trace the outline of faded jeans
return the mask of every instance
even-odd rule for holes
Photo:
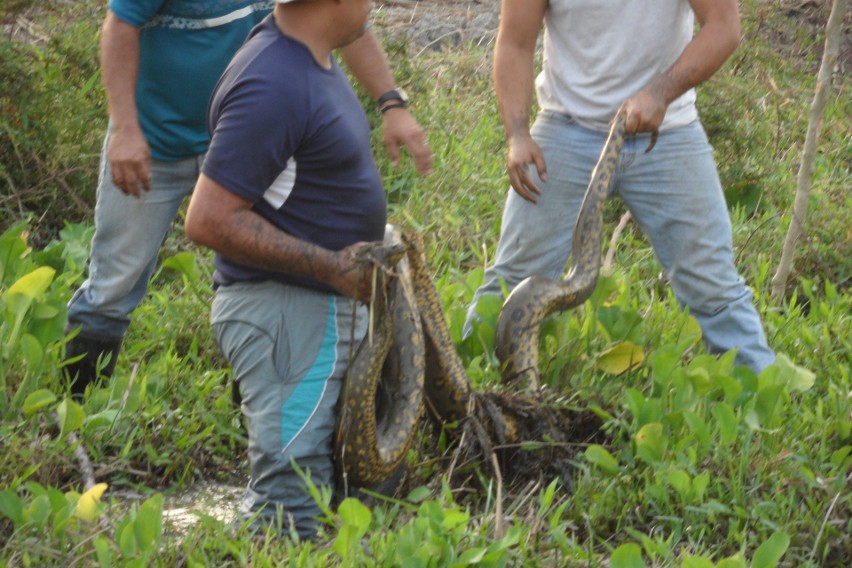
[[[700,122],[696,121],[689,125],[662,132],[653,150],[645,155],[650,135],[627,136],[611,190],[624,201],[639,226],[648,237],[682,307],[686,305],[701,327],[706,348],[716,355],[737,347],[736,363],[759,372],[774,361],[775,355],[768,346],[760,318],[752,302],[752,293],[738,273],[734,264],[731,224],[710,145]],[[542,193],[536,205],[523,199],[510,188],[503,215],[500,238],[493,266],[487,267],[484,283],[476,292],[468,314],[467,335],[479,298],[485,294],[501,294],[501,278],[510,291],[527,276],[538,274],[556,280],[564,275],[570,252],[575,221],[592,172],[608,134],[584,129],[569,117],[541,111],[532,129],[532,135],[543,151],[547,166],[548,183],[537,180]]]
[[[106,150],[109,139],[109,131],[105,140],[101,158],[95,210],[95,233],[92,242],[87,279],[75,293],[68,305],[68,330],[81,326],[84,335],[112,338],[122,338],[130,325],[129,314],[139,305],[147,291],[149,281],[156,267],[159,251],[166,234],[184,198],[191,193],[199,174],[203,155],[172,161],[153,160],[151,166],[151,190],[142,192],[139,198],[126,195],[113,183]]]

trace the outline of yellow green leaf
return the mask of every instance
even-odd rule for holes
[[[88,522],[94,521],[98,515],[97,506],[103,494],[108,486],[106,483],[99,483],[81,495],[78,501],[74,514],[75,517]]]
[[[642,364],[644,360],[644,352],[642,348],[629,341],[624,341],[600,354],[598,358],[596,367],[610,374],[619,375],[636,368]]]
[[[24,415],[28,417],[56,401],[56,396],[52,391],[45,389],[39,389],[29,394],[25,400],[23,406]]]
[[[52,281],[56,271],[50,267],[40,267],[24,276],[14,283],[6,292],[6,310],[15,316],[27,311],[34,301],[42,297]]]
[[[57,408],[56,411],[60,419],[60,438],[65,438],[71,432],[77,430],[83,425],[85,418],[85,413],[80,405],[74,401],[66,398]]]

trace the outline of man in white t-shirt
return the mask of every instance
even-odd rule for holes
[[[478,299],[485,294],[501,294],[501,280],[510,290],[529,275],[561,278],[570,255],[574,224],[586,188],[615,113],[623,106],[628,134],[611,190],[622,198],[650,240],[679,300],[699,322],[708,351],[715,354],[738,348],[736,362],[759,372],[774,360],[749,290],[734,266],[731,225],[713,155],[696,110],[694,88],[717,71],[739,44],[740,26],[737,0],[606,0],[503,0],[500,28],[495,48],[494,73],[496,92],[507,137],[510,190],[505,207],[497,253],[469,310],[466,333],[470,333]],[[545,25],[543,69],[534,79],[534,57],[541,24]],[[529,127],[534,89],[540,106],[534,125]],[[654,130],[660,135],[652,152],[644,153]],[[700,31],[693,32],[696,18]]]

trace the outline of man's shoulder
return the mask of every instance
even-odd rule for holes
[[[274,3],[267,0],[140,0],[109,0],[109,8],[123,20],[137,27],[162,27],[178,29],[207,29],[226,26],[247,18],[256,20],[271,11]]]

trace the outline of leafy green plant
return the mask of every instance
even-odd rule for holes
[[[732,353],[717,359],[704,353],[695,319],[679,307],[643,234],[631,223],[614,244],[614,267],[585,305],[550,319],[542,329],[541,356],[546,395],[594,408],[604,422],[605,437],[577,447],[569,483],[534,477],[522,493],[501,494],[505,534],[495,534],[498,481],[464,463],[484,488],[474,495],[450,486],[441,465],[455,457],[447,433],[426,440],[410,457],[413,489],[405,500],[382,500],[370,509],[353,500],[332,508],[330,493],[315,489],[314,497],[323,507],[323,531],[316,542],[241,533],[200,505],[197,524],[179,529],[167,521],[173,497],[204,481],[244,482],[245,429],[231,400],[228,366],[219,353],[208,324],[211,256],[190,246],[179,229],[169,236],[149,293],[136,312],[112,381],[93,386],[82,401],[67,400],[62,378],[64,306],[83,274],[92,227],[64,223],[88,212],[105,116],[97,79],[94,41],[103,6],[90,0],[51,7],[38,22],[57,38],[28,45],[0,39],[0,182],[10,189],[0,196],[0,448],[0,558],[6,565],[319,566],[576,565],[722,567],[753,566],[843,566],[851,563],[852,367],[849,213],[848,77],[838,75],[823,127],[815,174],[810,232],[787,298],[771,305],[768,290],[790,202],[818,48],[815,3],[786,9],[751,0],[742,3],[744,43],[732,61],[697,96],[729,197],[738,265],[752,288],[771,344],[783,357],[760,376],[734,365]],[[505,143],[490,82],[490,48],[469,47],[452,53],[418,52],[395,42],[388,49],[435,154],[435,173],[417,177],[408,158],[392,168],[379,141],[379,112],[368,106],[379,166],[388,186],[391,221],[423,232],[426,253],[454,341],[475,389],[503,389],[493,346],[500,299],[484,299],[471,337],[460,337],[468,305],[494,252],[507,185],[504,168]],[[90,456],[97,483],[109,484],[99,499],[84,489],[74,450]],[[605,208],[606,236],[625,208],[613,200]],[[66,8],[76,14],[60,27],[49,23]],[[85,494],[92,507],[78,506]]]

